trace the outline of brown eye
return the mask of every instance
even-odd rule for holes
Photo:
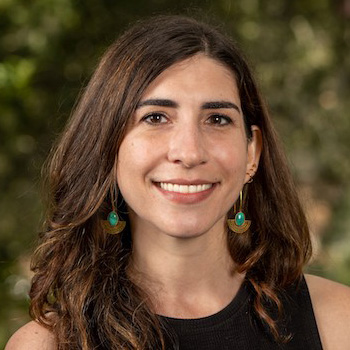
[[[211,115],[207,120],[208,123],[220,126],[227,125],[232,123],[232,119],[226,116],[221,115],[217,114],[213,115]]]
[[[167,118],[162,114],[158,113],[153,113],[145,116],[145,117],[141,119],[149,124],[163,124],[168,122]]]

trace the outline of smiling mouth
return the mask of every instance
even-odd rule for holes
[[[183,185],[170,183],[160,182],[159,181],[158,186],[162,189],[169,192],[182,193],[199,193],[207,190],[214,186],[212,185],[214,184],[208,184],[188,185]]]

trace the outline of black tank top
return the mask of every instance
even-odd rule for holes
[[[315,319],[308,289],[304,278],[298,285],[294,285],[287,289],[281,298],[285,316],[280,324],[280,328],[284,334],[290,334],[292,338],[287,344],[276,343],[267,329],[256,315],[252,306],[253,289],[249,282],[244,282],[232,302],[222,310],[215,314],[207,317],[196,319],[178,319],[167,317],[161,317],[172,335],[172,341],[166,336],[168,345],[167,349],[192,350],[284,350],[323,350]]]

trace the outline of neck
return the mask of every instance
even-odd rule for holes
[[[230,302],[236,293],[244,277],[235,272],[235,267],[227,247],[226,232],[222,230],[213,230],[197,237],[187,238],[180,238],[164,235],[158,235],[134,232],[133,237],[133,255],[130,273],[135,283],[145,290],[149,297],[155,313],[175,317],[182,317],[187,318],[207,316],[220,310]]]

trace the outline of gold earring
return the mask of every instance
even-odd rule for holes
[[[249,181],[248,179],[247,183],[252,183],[253,181],[254,172],[256,167],[256,164],[253,164],[251,169],[252,170],[248,172],[245,174],[249,176]]]
[[[251,225],[251,221],[245,219],[245,215],[242,210],[243,200],[243,194],[241,190],[239,201],[240,199],[239,210],[236,214],[234,219],[228,219],[227,222],[229,229],[234,232],[240,234],[244,233],[248,230]],[[236,203],[234,206],[234,210],[236,213]]]
[[[114,195],[112,190],[111,192],[112,211],[108,214],[107,220],[102,220],[102,226],[105,231],[110,234],[118,234],[123,231],[126,225],[126,221],[121,221],[119,217],[115,208],[115,200]]]
[[[245,183],[247,183],[249,184],[253,182],[253,176],[249,173],[246,174],[249,176],[249,180]]]

